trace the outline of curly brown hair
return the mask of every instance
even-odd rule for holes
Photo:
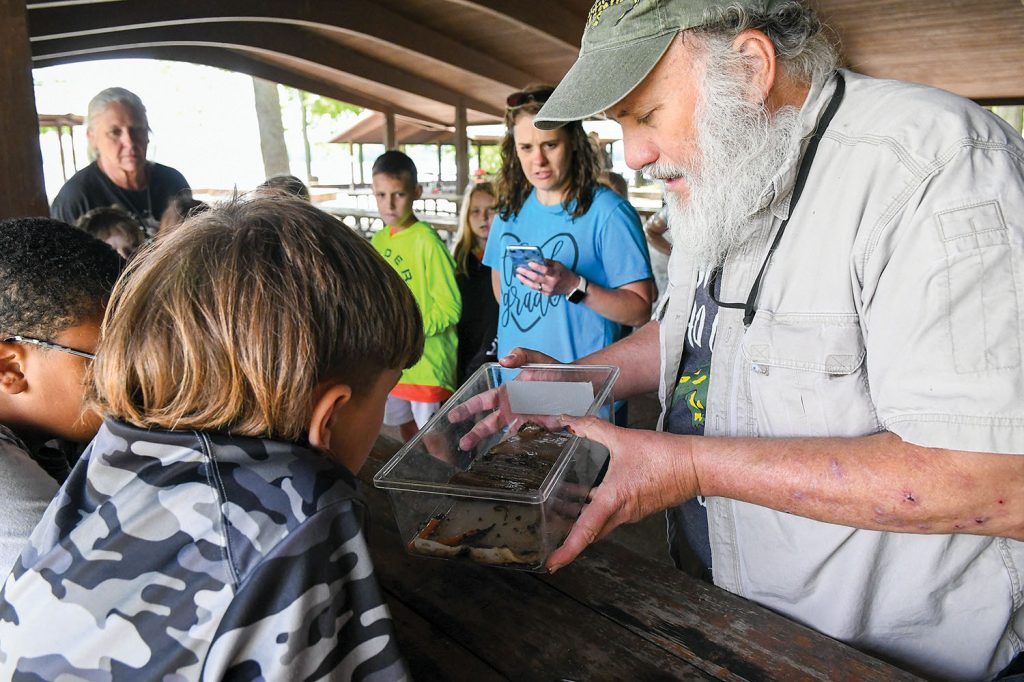
[[[544,103],[530,100],[525,104],[507,108],[504,117],[505,133],[501,143],[502,165],[496,179],[495,185],[499,195],[499,214],[502,219],[507,220],[517,215],[521,210],[533,187],[526,177],[517,155],[514,134],[514,127],[519,118],[524,115],[535,116]],[[591,206],[600,168],[600,163],[580,121],[573,121],[559,128],[567,134],[570,152],[569,182],[563,205],[574,219],[583,216]],[[538,85],[528,87],[521,92],[527,95],[552,90],[551,86]]]

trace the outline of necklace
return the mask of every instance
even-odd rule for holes
[[[151,233],[158,227],[159,222],[153,211],[151,188],[152,174],[147,161],[146,167],[148,177],[144,190],[127,190],[119,186],[97,165],[97,169],[112,190],[112,192],[122,205],[124,209],[135,217],[144,228],[147,233]],[[146,204],[144,209],[138,206],[128,193],[140,194],[144,191]]]

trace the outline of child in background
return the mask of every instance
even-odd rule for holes
[[[180,194],[170,200],[161,218],[157,231],[158,235],[166,234],[180,225],[188,218],[209,209],[209,205],[202,201],[195,199],[190,195]]]
[[[262,195],[270,195],[283,194],[297,197],[309,201],[311,197],[309,189],[298,177],[289,174],[273,175],[256,188],[256,193]]]
[[[459,290],[455,281],[453,260],[444,243],[432,226],[417,219],[413,212],[413,202],[421,196],[422,188],[418,183],[416,166],[408,156],[398,151],[388,151],[376,159],[372,171],[373,191],[384,226],[372,238],[373,245],[395,269],[410,288],[422,314],[426,338],[422,360],[405,371],[389,397],[384,423],[390,426],[398,426],[403,439],[408,441],[452,393],[456,387],[457,343],[457,327],[462,308]]]
[[[492,284],[491,268],[481,264],[497,202],[495,190],[489,182],[469,184],[462,198],[459,221],[459,228],[453,254],[456,265],[456,279],[462,301],[462,312],[458,327],[458,383],[462,384],[482,363],[496,361],[497,340],[498,303]]]
[[[53,437],[84,443],[92,438],[100,424],[99,415],[83,406],[87,366],[96,345],[106,301],[124,263],[107,245],[68,225],[48,218],[28,218],[0,221],[0,505],[0,580],[6,577],[43,513],[70,471],[64,454],[43,445]]]
[[[124,260],[129,260],[146,239],[146,234],[142,226],[133,216],[123,209],[117,206],[92,208],[76,220],[77,227],[101,241],[105,242],[119,254]]]
[[[0,678],[48,679],[347,679],[400,680],[408,677],[364,538],[365,508],[353,475],[363,464],[379,431],[385,400],[403,369],[419,358],[423,344],[422,322],[407,287],[363,239],[306,201],[277,197],[221,206],[189,219],[135,259],[113,291],[94,368],[94,402],[107,419],[43,518],[0,594]]]

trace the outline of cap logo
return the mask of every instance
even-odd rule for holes
[[[593,5],[588,14],[587,23],[590,28],[595,28],[600,24],[606,11],[612,7],[631,2],[632,4],[623,11],[622,15],[628,14],[641,0],[600,0]]]

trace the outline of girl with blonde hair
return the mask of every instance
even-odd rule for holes
[[[496,210],[497,195],[490,182],[480,182],[468,186],[463,196],[460,209],[459,230],[453,252],[456,268],[456,279],[462,299],[462,312],[458,327],[458,375],[460,384],[483,363],[496,360],[496,344],[498,304],[491,285],[491,269],[481,263]]]

